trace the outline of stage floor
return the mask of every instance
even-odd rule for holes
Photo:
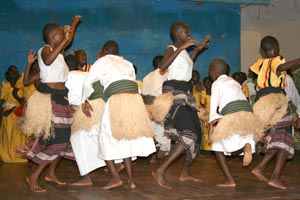
[[[235,199],[251,199],[255,200],[268,199],[300,199],[300,163],[299,152],[296,152],[294,159],[286,164],[281,179],[291,187],[287,190],[282,190],[270,187],[265,183],[258,181],[250,172],[253,167],[257,164],[262,157],[261,155],[255,155],[251,166],[243,168],[241,158],[228,158],[228,164],[237,184],[236,188],[220,188],[215,185],[223,181],[224,177],[217,164],[215,158],[208,155],[202,156],[198,156],[191,169],[191,174],[204,181],[199,183],[191,182],[179,182],[178,177],[185,159],[181,158],[172,165],[167,172],[166,177],[173,189],[170,190],[159,187],[151,175],[151,171],[156,168],[158,164],[150,164],[150,158],[140,158],[133,163],[133,173],[138,187],[134,190],[130,190],[126,184],[120,187],[106,191],[99,188],[106,185],[110,178],[110,174],[102,168],[92,172],[91,175],[94,185],[81,187],[69,186],[61,186],[41,180],[41,184],[48,190],[44,193],[32,193],[24,180],[31,164],[5,164],[0,162],[0,200],[65,200],[69,199],[76,200],[116,200],[127,199],[134,200],[161,199],[165,200],[170,199],[178,199],[182,200],[199,199],[203,200],[210,199],[216,200]],[[79,176],[75,161],[62,160],[56,171],[60,179],[69,182],[75,181]],[[274,161],[266,168],[266,174],[268,178],[274,165]],[[125,170],[120,173],[122,178],[126,181],[126,173]]]

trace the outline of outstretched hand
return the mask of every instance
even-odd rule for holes
[[[206,36],[200,45],[195,48],[199,51],[200,51],[205,48],[209,45],[209,41],[211,38],[211,36],[210,35],[206,35]]]
[[[28,64],[32,65],[30,64],[34,63],[35,59],[36,61],[36,56],[33,50],[32,49],[28,51]]]
[[[82,104],[82,110],[85,115],[90,118],[91,116],[91,112],[93,112],[93,108],[92,107],[89,103],[88,101],[84,101],[86,102]]]

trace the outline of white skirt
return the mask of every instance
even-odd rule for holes
[[[171,148],[171,139],[164,135],[164,127],[160,124],[157,123],[153,121],[151,121],[151,125],[154,131],[154,139],[159,143],[155,146],[159,147],[160,150],[165,152],[169,152]]]
[[[90,132],[83,131],[79,131],[71,134],[71,138],[70,139],[73,151],[78,168],[81,176],[85,175],[96,169],[97,169],[106,165],[105,161],[104,160],[99,158],[98,156],[99,144],[98,140],[99,130],[99,124],[93,126]],[[123,162],[122,158],[114,161],[117,163]]]
[[[230,153],[234,152],[241,149],[248,143],[251,145],[252,153],[256,152],[255,151],[255,146],[254,135],[252,134],[250,134],[246,136],[241,136],[237,134],[226,138],[212,143],[212,145],[211,150],[214,151],[220,152],[224,152],[225,155],[230,155]]]
[[[156,151],[156,150],[153,138],[145,137],[141,137],[136,139],[128,140],[122,139],[124,140],[117,140],[113,137],[110,124],[109,111],[109,99],[105,105],[104,111],[100,125],[100,130],[98,138],[99,144],[99,148],[98,155],[101,159],[106,160],[113,160],[126,158],[131,157],[136,157],[140,156],[142,157],[146,157]]]

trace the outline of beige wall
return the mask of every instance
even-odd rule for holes
[[[259,43],[261,38],[261,34],[259,32],[251,31],[241,31],[241,71],[246,72],[244,73],[248,74],[248,70],[251,65],[255,63],[258,58],[260,57],[259,48],[260,44]]]
[[[280,54],[288,60],[294,59],[300,57],[300,21],[296,21],[298,22],[293,22],[283,25],[264,30],[258,31],[245,31],[241,30],[241,71],[248,73],[248,68],[260,57],[259,48],[261,38],[267,35],[271,35],[277,38],[279,42],[280,46]]]

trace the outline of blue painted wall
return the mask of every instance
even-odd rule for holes
[[[168,0],[76,0],[70,1],[52,0],[6,0],[0,2],[0,79],[4,80],[4,74],[8,66],[13,64],[18,66],[20,71],[24,71],[27,60],[27,53],[30,48],[36,51],[45,44],[42,39],[42,29],[45,24],[51,22],[58,23],[62,25],[70,24],[74,15],[78,14],[83,16],[82,22],[78,27],[72,46],[67,53],[73,50],[82,49],[86,50],[88,58],[88,63],[94,63],[97,52],[106,40],[113,39],[119,42],[120,48],[120,54],[135,64],[138,68],[137,78],[142,79],[148,72],[152,70],[152,58],[158,54],[163,54],[165,49],[171,42],[169,35],[169,28],[172,23],[179,20],[186,22],[190,25],[192,37],[201,40],[208,34],[212,35],[211,43],[208,50],[202,53],[198,58],[195,64],[195,69],[199,71],[202,79],[208,74],[208,65],[211,60],[215,58],[225,58],[231,67],[231,73],[240,70],[240,10],[238,5],[211,3],[196,3],[192,1]]]

